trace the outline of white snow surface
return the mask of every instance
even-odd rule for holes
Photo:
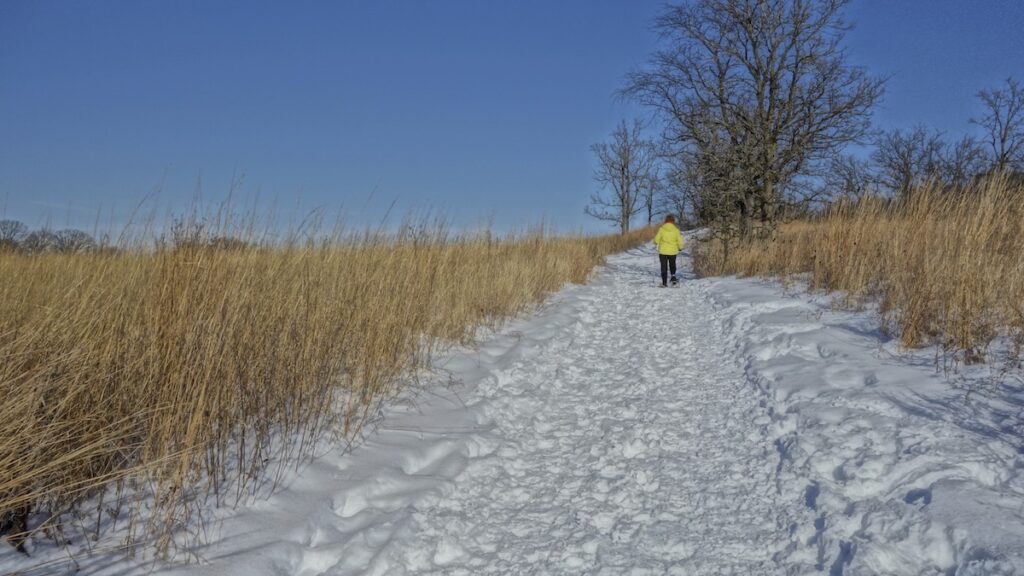
[[[981,370],[952,377],[937,371],[929,352],[904,353],[877,331],[872,313],[836,311],[820,296],[784,294],[778,284],[750,279],[695,279],[684,254],[679,288],[656,289],[656,257],[646,248],[611,257],[586,286],[568,286],[532,315],[515,321],[474,349],[453,351],[438,360],[439,372],[389,405],[375,427],[354,450],[329,452],[286,480],[284,488],[266,500],[222,513],[193,564],[153,563],[69,547],[74,559],[49,564],[44,571],[133,576],[155,572],[174,575],[659,574],[846,574],[1024,574],[1024,481],[1020,473],[1024,391],[1019,369],[989,383]],[[0,572],[12,572],[67,553],[39,542],[32,560],[7,548],[0,550]],[[966,395],[964,383],[986,384]]]

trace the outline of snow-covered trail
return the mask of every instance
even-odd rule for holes
[[[521,358],[481,380],[478,390],[500,444],[492,458],[474,460],[443,495],[420,508],[380,561],[398,573],[432,573],[443,567],[446,573],[499,574],[744,574],[777,573],[772,556],[787,544],[790,503],[779,501],[773,477],[776,458],[761,426],[768,421],[712,318],[713,308],[698,286],[685,282],[676,289],[655,289],[650,255],[618,256],[575,304],[572,321],[527,344]]]
[[[283,492],[223,522],[212,546],[198,552],[201,564],[172,570],[181,574],[409,575],[418,574],[779,574],[796,516],[806,511],[798,496],[781,500],[775,478],[779,457],[768,435],[770,420],[724,332],[703,283],[694,281],[684,257],[679,288],[656,289],[656,256],[643,249],[612,257],[587,285],[564,289],[534,315],[516,321],[476,349],[453,353],[440,366],[453,385],[432,384],[408,401],[391,406],[365,443],[349,454],[331,454],[313,463]]]

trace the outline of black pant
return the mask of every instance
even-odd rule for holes
[[[676,255],[667,255],[659,254],[661,272],[662,284],[667,286],[668,280],[668,271],[674,279],[676,275]]]

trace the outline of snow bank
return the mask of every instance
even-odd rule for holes
[[[793,526],[805,547],[791,551],[789,562],[812,561],[817,570],[834,574],[1024,574],[1024,478],[1021,474],[1021,426],[1024,422],[1024,386],[1020,370],[992,379],[989,367],[957,375],[942,374],[932,351],[905,352],[879,332],[875,314],[832,310],[825,297],[783,295],[778,284],[733,278],[705,280],[719,319],[746,365],[747,378],[760,390],[773,423],[773,442],[781,458],[777,478],[780,493],[802,500],[815,517],[814,524]]]

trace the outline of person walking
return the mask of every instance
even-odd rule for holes
[[[658,249],[662,282],[661,287],[667,287],[669,280],[669,272],[671,272],[671,282],[674,286],[679,283],[676,274],[676,259],[679,252],[683,249],[684,243],[681,233],[675,225],[675,217],[670,214],[666,216],[664,224],[659,228],[653,242]]]

